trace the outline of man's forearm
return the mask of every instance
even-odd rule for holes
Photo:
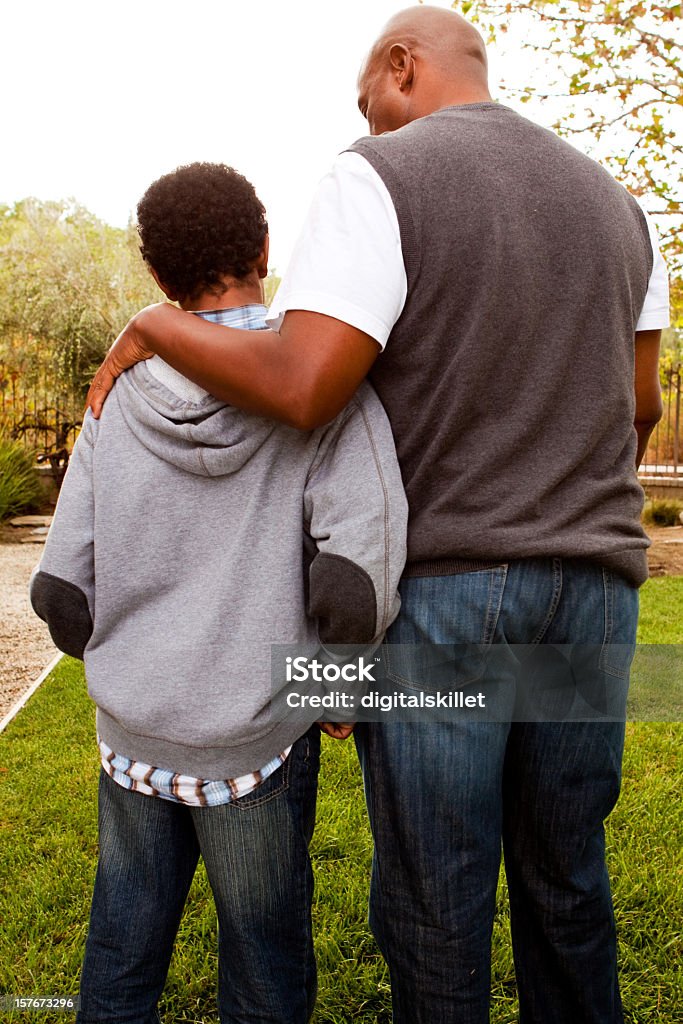
[[[636,467],[639,467],[646,453],[649,437],[661,418],[663,409],[659,372],[659,358],[661,330],[655,329],[636,333],[635,338],[635,411],[634,424],[638,439],[636,459]]]
[[[143,347],[155,352],[178,371],[217,397],[247,411],[271,417],[302,429],[311,429],[330,421],[348,402],[379,352],[379,346],[368,336],[344,323],[321,314],[299,311],[287,312],[280,334],[270,331],[247,331],[214,324],[166,304],[145,310],[134,320],[134,329]]]
[[[294,423],[298,395],[291,394],[287,384],[292,375],[287,352],[278,335],[271,331],[249,331],[215,324],[171,306],[166,306],[164,320],[158,315],[140,314],[136,327],[144,343],[178,371],[218,398],[252,412]]]

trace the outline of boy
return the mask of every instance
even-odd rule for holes
[[[215,896],[219,925],[219,1007],[221,1023],[250,1021],[302,1024],[311,1014],[316,988],[310,917],[312,881],[308,850],[314,822],[320,732],[269,716],[271,644],[376,643],[398,611],[397,583],[405,560],[406,504],[388,422],[374,392],[366,385],[329,427],[306,433],[227,407],[155,357],[122,376],[99,422],[88,414],[73,453],[43,557],[31,581],[31,600],[61,649],[84,660],[89,692],[96,703],[101,769],[99,792],[99,859],[81,982],[79,1024],[157,1022],[156,1005],[164,984],[179,920],[200,852]],[[267,274],[268,235],[264,209],[247,180],[225,165],[197,163],[164,176],[150,187],[137,208],[142,254],[167,298],[211,321],[258,330],[266,325],[261,281]]]

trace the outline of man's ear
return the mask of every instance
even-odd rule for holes
[[[266,235],[264,242],[262,251],[255,264],[255,269],[257,270],[259,278],[264,279],[268,274],[269,242],[269,235]]]
[[[170,301],[179,301],[179,297],[172,292],[160,279],[155,269],[148,263],[147,264],[148,268],[157,285]]]
[[[409,50],[404,44],[396,43],[391,46],[389,54],[392,69],[401,92],[412,87],[415,74],[415,62]]]

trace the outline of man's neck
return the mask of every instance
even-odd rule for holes
[[[494,102],[488,90],[480,89],[467,89],[463,88],[450,92],[444,92],[433,97],[425,103],[425,108],[423,112],[420,116],[425,116],[426,113],[435,113],[440,110],[450,107]]]

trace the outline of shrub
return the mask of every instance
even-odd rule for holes
[[[0,435],[0,520],[37,507],[41,493],[39,482],[33,470],[33,458],[20,444]]]
[[[680,525],[681,520],[680,515],[683,510],[683,503],[679,501],[670,499],[650,499],[645,504],[642,518],[644,525],[667,526],[671,526]]]

